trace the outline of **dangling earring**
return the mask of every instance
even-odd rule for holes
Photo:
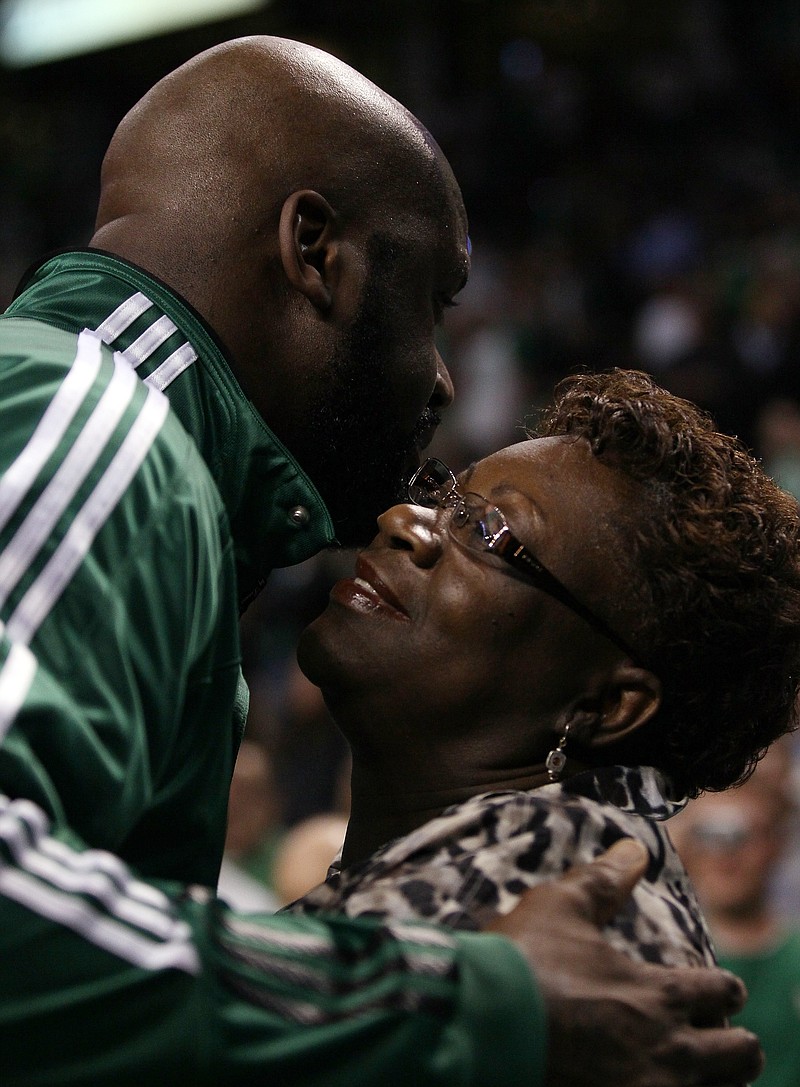
[[[570,724],[568,722],[564,727],[563,733],[558,742],[557,747],[551,750],[546,759],[545,765],[550,781],[554,782],[558,781],[566,763],[566,755],[564,750],[566,746]]]

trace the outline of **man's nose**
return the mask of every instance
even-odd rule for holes
[[[438,349],[436,353],[437,367],[437,376],[435,386],[428,405],[437,412],[450,406],[454,398],[454,388],[452,380],[446,365]]]

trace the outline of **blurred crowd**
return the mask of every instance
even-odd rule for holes
[[[211,42],[242,33],[276,33],[320,44],[365,72],[407,104],[430,128],[453,163],[470,213],[474,272],[455,309],[447,312],[441,346],[459,394],[431,450],[458,469],[495,447],[518,439],[559,378],[577,368],[636,367],[651,371],[665,386],[706,406],[720,426],[751,445],[780,483],[800,498],[800,140],[800,7],[791,0],[677,0],[668,6],[644,0],[412,0],[403,1],[274,0],[259,16],[37,72],[0,74],[0,305],[7,302],[24,267],[48,249],[84,243],[90,234],[101,152],[118,118],[158,76]],[[278,572],[243,621],[244,663],[253,694],[247,746],[235,787],[270,802],[233,804],[230,858],[235,875],[253,877],[278,902],[297,890],[279,887],[280,851],[294,828],[303,827],[340,839],[347,808],[347,752],[316,690],[298,672],[293,656],[298,633],[324,604],[331,581],[351,568],[348,554],[324,554],[297,568]],[[251,826],[239,826],[239,811],[249,811]]]

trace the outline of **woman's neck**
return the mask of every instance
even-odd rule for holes
[[[504,790],[529,790],[551,783],[543,763],[516,771],[475,773],[467,784],[462,780],[438,781],[435,787],[417,777],[413,787],[408,786],[413,777],[373,771],[354,760],[351,785],[351,810],[342,857],[343,868],[365,859],[386,842],[409,833],[440,814],[448,807],[485,792]]]

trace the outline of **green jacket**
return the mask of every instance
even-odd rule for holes
[[[57,255],[37,269],[0,322],[0,994],[0,1083],[11,1085],[242,1084],[536,1084],[542,1077],[545,1030],[541,1005],[527,968],[513,946],[498,937],[456,935],[425,926],[386,926],[345,918],[239,917],[203,889],[215,885],[223,846],[228,786],[248,704],[239,669],[237,584],[255,590],[274,567],[302,561],[334,539],[330,517],[310,481],[260,419],[235,380],[214,334],[181,298],[138,268],[97,250]]]

